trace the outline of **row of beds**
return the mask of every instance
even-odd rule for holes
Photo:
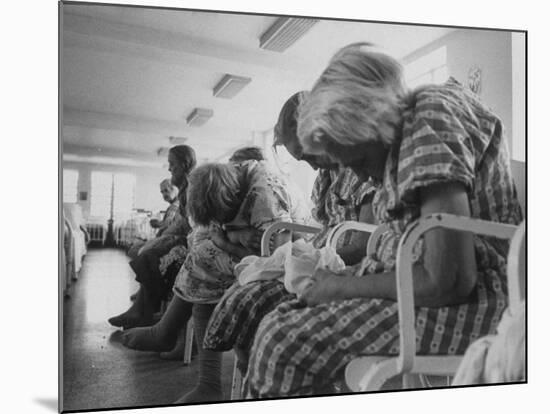
[[[70,291],[73,284],[78,278],[84,258],[90,245],[103,246],[106,241],[108,225],[104,221],[84,220],[81,206],[76,203],[63,203],[63,247],[60,256],[60,284],[65,297],[70,296]],[[137,240],[148,240],[155,237],[156,230],[151,227],[149,223],[151,216],[150,212],[144,212],[136,211],[128,219],[117,222],[114,226],[114,242],[117,247],[128,248]]]

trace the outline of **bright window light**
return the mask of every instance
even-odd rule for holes
[[[63,171],[63,202],[70,203],[77,203],[78,186],[78,180],[79,174],[77,170],[65,169]]]
[[[96,217],[107,218],[111,218],[111,206],[113,211],[113,219],[118,220],[123,220],[129,218],[134,208],[136,180],[135,175],[127,173],[117,173],[98,171],[93,171],[91,177],[91,216]]]

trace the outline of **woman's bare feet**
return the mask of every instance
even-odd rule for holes
[[[111,325],[125,329],[128,329],[137,327],[150,326],[153,322],[152,317],[146,317],[136,312],[127,311],[117,316],[108,319],[108,321]]]
[[[155,351],[160,352],[172,350],[176,344],[177,338],[177,332],[174,334],[167,329],[163,329],[158,323],[152,326],[131,329],[123,333],[121,341],[127,347],[133,349],[144,351]]]

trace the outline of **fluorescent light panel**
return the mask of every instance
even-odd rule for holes
[[[201,126],[209,120],[213,115],[213,110],[209,109],[199,108],[195,108],[187,118],[186,121],[188,125],[196,127]]]
[[[172,145],[181,145],[187,142],[188,138],[186,137],[170,136],[169,139],[169,143]]]
[[[280,17],[263,33],[260,39],[260,48],[272,51],[282,52],[292,45],[298,40],[314,25],[320,20],[316,19],[298,18],[288,17]]]
[[[251,78],[226,74],[214,88],[213,91],[213,96],[228,99],[232,98],[239,92],[249,83],[251,82]]]

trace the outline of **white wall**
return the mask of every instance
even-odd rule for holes
[[[524,156],[521,149],[524,144],[525,137],[523,133],[519,134],[518,131],[524,131],[525,119],[524,101],[525,81],[521,74],[517,72],[517,67],[525,67],[524,49],[522,55],[521,50],[512,54],[512,33],[505,31],[496,31],[466,29],[455,31],[409,55],[404,59],[404,63],[408,63],[421,56],[442,46],[447,45],[447,58],[449,75],[454,77],[463,84],[467,85],[469,69],[474,66],[480,67],[482,74],[480,98],[493,109],[502,120],[505,128],[512,158],[523,161]],[[516,70],[513,77],[513,66]],[[517,39],[514,44],[517,49]]]
[[[163,170],[159,168],[129,167],[78,162],[69,162],[65,161],[63,164],[63,169],[75,169],[79,171],[78,190],[79,193],[84,191],[88,193],[87,201],[77,201],[82,207],[85,218],[89,218],[91,194],[91,175],[92,171],[99,171],[122,172],[135,174],[136,178],[135,207],[153,211],[166,210],[167,204],[160,195],[159,183],[165,178],[169,178],[170,174],[167,170]]]

